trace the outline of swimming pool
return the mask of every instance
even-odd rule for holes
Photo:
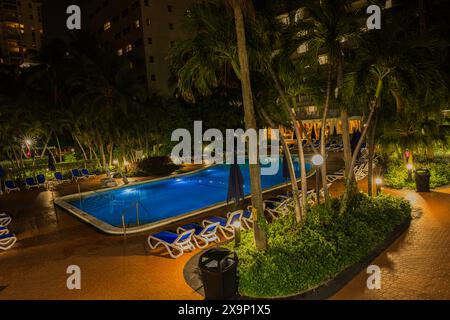
[[[184,217],[224,203],[227,199],[229,171],[229,165],[217,165],[193,173],[117,188],[102,191],[70,196],[58,199],[55,203],[107,233],[123,233],[123,221],[129,232],[144,230],[146,226],[158,225],[162,222]],[[286,183],[287,179],[283,177],[281,159],[278,174],[271,176],[261,176],[262,188],[266,190]],[[248,165],[240,165],[244,181],[244,192],[246,196],[250,195],[250,181]],[[294,164],[298,178],[300,176],[298,162],[294,157]],[[308,172],[311,166],[307,164]]]

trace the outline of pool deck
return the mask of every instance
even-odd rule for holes
[[[122,236],[111,236],[100,233],[66,212],[54,208],[51,192],[33,190],[0,197],[0,211],[7,211],[15,219],[9,228],[17,235],[19,240],[13,249],[0,253],[0,300],[5,299],[147,299],[194,300],[203,298],[186,284],[183,277],[183,266],[198,250],[175,260],[169,258],[159,250],[151,251],[146,242],[146,234]],[[450,245],[450,186],[425,195],[409,191],[387,191],[410,199],[415,205],[423,209],[420,217],[413,220],[409,230],[373,262],[382,268],[382,289],[375,291],[365,289],[366,274],[362,272],[332,298],[337,299],[407,299],[450,298],[450,257],[448,249]],[[67,275],[66,270],[69,265],[78,265],[81,269],[81,290],[69,291],[66,286]],[[65,195],[78,192],[76,183],[58,188],[57,195]],[[99,177],[81,183],[82,192],[99,186]],[[330,191],[336,195],[342,191],[342,185],[335,183]],[[330,165],[338,167],[341,163],[336,162]]]

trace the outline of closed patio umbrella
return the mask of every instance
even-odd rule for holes
[[[6,175],[4,170],[2,166],[0,164],[0,195],[2,195],[2,183],[1,183],[4,176]]]
[[[55,162],[53,157],[49,151],[48,153],[48,169],[53,172],[57,171],[56,170]]]
[[[244,198],[243,182],[243,178],[242,173],[238,164],[237,163],[237,154],[235,151],[234,158],[234,163],[230,167],[230,173],[229,178],[228,189],[227,202],[235,201],[235,207],[238,207],[240,200]]]
[[[312,129],[311,136],[311,140],[314,141],[316,140],[316,134],[314,126]]]
[[[289,169],[288,165],[288,161],[283,156],[282,166],[282,170],[283,178],[285,178],[287,184],[287,181],[290,177]],[[288,184],[286,187],[286,194],[288,194]]]

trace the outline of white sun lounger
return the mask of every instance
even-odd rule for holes
[[[17,240],[17,239],[14,234],[8,234],[10,233],[6,234],[0,235],[0,249],[5,251],[13,247]]]
[[[195,249],[191,242],[194,230],[189,230],[180,234],[167,231],[163,231],[156,234],[150,235],[147,240],[149,245],[151,249],[155,249],[159,246],[163,246],[168,252],[171,257],[175,259],[183,255],[185,251],[191,251]]]

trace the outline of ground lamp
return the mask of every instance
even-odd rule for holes
[[[241,222],[239,221],[237,221],[233,223],[234,232],[235,238],[235,245],[237,248],[240,244],[241,238]]]
[[[381,190],[382,182],[383,184],[383,179],[381,177],[377,177],[375,180],[376,188],[376,195],[378,196]]]
[[[324,163],[324,159],[321,154],[317,154],[312,157],[312,163],[315,167],[316,183],[315,189],[316,187],[316,193],[317,203],[319,206],[320,202],[320,192],[319,188],[320,182],[320,168],[323,164]]]
[[[412,174],[413,168],[413,164],[409,163],[406,166],[408,173],[408,181],[411,182],[412,180]]]

